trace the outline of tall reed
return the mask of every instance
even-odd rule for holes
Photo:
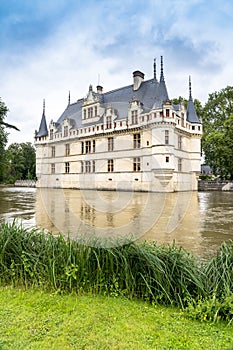
[[[16,223],[10,224],[3,222],[0,226],[0,284],[22,284],[26,286],[36,285],[61,291],[90,292],[141,298],[145,300],[184,307],[191,298],[198,298],[205,296],[214,291],[216,286],[218,293],[223,293],[225,289],[232,288],[232,247],[223,246],[218,256],[206,265],[202,265],[190,254],[183,249],[174,245],[161,245],[145,243],[136,243],[126,239],[125,242],[117,242],[109,247],[101,240],[95,237],[89,242],[81,239],[77,241],[65,238],[61,235],[55,236],[37,229],[28,230]]]

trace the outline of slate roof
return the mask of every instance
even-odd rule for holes
[[[161,83],[154,79],[150,79],[142,82],[138,90],[133,90],[133,84],[101,94],[93,93],[95,97],[99,97],[100,101],[100,105],[105,108],[109,106],[114,109],[117,116],[117,120],[124,119],[128,116],[128,112],[129,104],[134,99],[135,99],[141,102],[143,111],[146,112],[150,111],[156,102],[157,108],[161,108],[164,101],[168,100],[168,96],[166,86],[164,81]],[[65,118],[69,118],[74,120],[77,128],[83,127],[82,122],[82,106],[83,100],[78,100],[77,102],[69,105],[67,107],[58,120],[57,123],[61,124]],[[90,122],[90,126],[97,123]],[[84,126],[89,126],[86,122]],[[96,122],[100,124],[100,121]]]
[[[45,114],[45,110],[43,107],[43,112],[40,125],[39,127],[39,131],[36,133],[36,137],[41,137],[48,136],[48,130],[46,120]]]
[[[191,87],[191,79],[189,76],[189,99],[187,109],[187,121],[189,121],[191,123],[198,123],[200,124],[201,122],[197,115],[193,100],[192,96]]]

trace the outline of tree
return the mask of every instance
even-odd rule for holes
[[[226,88],[214,93],[210,94],[207,102],[204,107],[202,116],[203,120],[203,130],[202,147],[204,154],[206,163],[210,165],[215,175],[219,175],[223,178],[233,180],[233,87],[228,86]]]
[[[197,114],[200,119],[201,119],[202,114],[202,110],[203,108],[201,103],[198,99],[194,99],[194,104],[196,111]],[[172,99],[172,103],[175,105],[177,105],[183,103],[186,109],[188,105],[188,100],[180,96],[177,98]]]
[[[7,114],[8,110],[6,106],[1,100],[1,97],[0,100],[0,127],[3,127],[12,128],[18,131],[20,130],[15,126],[11,124],[5,122],[4,120]]]
[[[13,183],[17,180],[22,179],[22,180],[29,179],[35,179],[35,172],[36,162],[35,149],[31,143],[27,142],[28,143],[14,143],[9,146],[6,153],[8,166],[7,173],[9,181]]]

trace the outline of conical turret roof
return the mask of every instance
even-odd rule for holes
[[[45,101],[43,101],[43,111],[41,120],[39,130],[36,135],[36,137],[41,137],[48,136],[48,130],[46,121],[45,112]]]
[[[192,96],[191,85],[191,78],[189,75],[189,99],[187,109],[187,121],[191,123],[201,123],[200,120],[197,115],[193,100]]]

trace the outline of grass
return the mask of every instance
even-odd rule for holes
[[[229,350],[233,348],[233,328],[224,323],[214,324],[205,321],[201,322],[189,320],[176,308],[150,304],[139,300],[128,300],[122,297],[105,297],[101,295],[82,295],[49,293],[41,290],[6,287],[0,287],[0,350],[46,350],[93,349],[98,350],[102,349],[143,350],[183,349],[194,350],[205,349],[218,350]]]

